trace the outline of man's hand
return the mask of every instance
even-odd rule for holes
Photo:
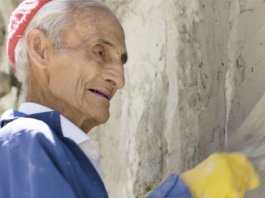
[[[249,160],[243,155],[238,153],[214,153],[207,159],[194,168],[185,172],[180,175],[181,179],[186,183],[192,193],[194,198],[243,198],[246,191],[254,189],[258,187],[260,183],[259,177],[255,171],[253,166]]]

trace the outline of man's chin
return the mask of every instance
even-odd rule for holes
[[[109,113],[101,117],[92,119],[90,118],[86,119],[82,124],[80,128],[87,133],[93,128],[100,125],[101,124],[103,124],[107,122],[109,118]]]
[[[109,113],[105,115],[99,119],[97,119],[98,123],[98,125],[103,124],[107,122],[110,116]]]

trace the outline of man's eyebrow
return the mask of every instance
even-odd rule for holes
[[[101,40],[102,43],[103,41],[103,43],[112,47],[115,47],[113,46],[115,45],[110,42],[106,40]]]

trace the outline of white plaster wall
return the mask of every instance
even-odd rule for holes
[[[232,133],[239,125],[265,91],[264,81],[265,67],[265,24],[264,20],[265,6],[264,0],[126,0],[104,0],[112,8],[120,19],[124,27],[129,55],[129,63],[125,66],[127,83],[124,89],[118,93],[112,102],[111,111],[111,117],[108,123],[97,128],[90,134],[99,141],[103,157],[102,162],[105,174],[105,180],[111,198],[138,198],[143,197],[152,189],[172,172],[181,172],[192,167],[211,153],[222,149]],[[1,56],[0,97],[0,111],[15,106],[17,91],[12,85],[8,76],[7,62],[2,50]],[[12,7],[11,1],[0,0],[0,11],[2,15],[0,19],[0,28],[6,24],[7,16]],[[254,198],[263,198],[263,186],[257,191],[247,197]],[[2,41],[0,49],[4,50]]]
[[[129,62],[126,66],[126,74],[127,84],[112,103],[111,118],[107,124],[96,129],[93,133],[99,141],[103,157],[102,161],[105,171],[105,178],[111,198],[130,198],[141,197],[172,172],[179,172],[192,167],[211,153],[223,149],[231,134],[240,124],[258,100],[264,93],[265,89],[263,77],[265,73],[264,65],[264,17],[265,5],[263,0],[177,0],[171,1],[155,0],[151,2],[147,0],[122,1],[106,0],[113,8],[122,22],[127,36],[127,43],[129,55]],[[247,197],[262,198],[262,187],[257,191]]]
[[[228,33],[228,24],[227,17],[229,10],[223,13],[224,8],[228,7],[228,3],[224,1],[202,2],[194,0],[186,1],[167,1],[157,0],[152,2],[145,0],[140,1],[131,1],[126,4],[126,12],[118,12],[126,32],[129,56],[129,62],[126,67],[127,86],[113,102],[111,119],[108,124],[96,129],[103,154],[103,166],[106,171],[106,180],[108,184],[111,197],[141,197],[172,172],[180,172],[195,165],[212,151],[219,150],[224,145],[226,109],[225,100],[225,79],[227,54],[225,53],[227,49],[226,40]],[[216,6],[215,11],[212,6]]]
[[[265,15],[265,2],[262,0],[242,0],[231,3],[230,19],[231,29],[228,48],[229,60],[229,67],[234,68],[229,71],[229,88],[230,96],[228,100],[229,107],[227,113],[227,133],[228,141],[231,134],[242,122],[260,98],[264,95],[265,89],[264,79],[265,71],[265,48],[264,44],[265,38],[265,23],[264,19]],[[264,198],[265,188],[264,182],[265,174],[264,172],[262,175],[263,185],[256,191],[250,194],[246,197],[253,198]]]
[[[13,83],[12,78],[10,75],[10,69],[6,56],[6,43],[5,39],[6,33],[6,27],[8,22],[9,16],[9,14],[12,10],[14,6],[18,1],[16,0],[4,1],[6,0],[0,0],[0,114],[6,110],[12,108],[17,105],[16,104],[17,100],[17,87],[15,87]]]

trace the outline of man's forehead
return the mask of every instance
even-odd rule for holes
[[[72,19],[75,27],[80,33],[83,31],[89,31],[89,30],[93,31],[97,30],[98,31],[103,28],[104,29],[109,28],[107,29],[112,29],[115,31],[123,31],[123,30],[118,20],[113,13],[106,8],[102,7],[91,7],[93,8],[80,9],[80,11],[75,11],[77,12],[73,13],[73,17]]]
[[[97,6],[93,7],[81,8],[73,12],[73,16],[72,20],[75,22],[82,23],[87,23],[89,22],[93,24],[94,23],[107,22],[105,21],[116,23],[114,22],[119,23],[116,17],[115,16],[108,8],[104,7],[95,7]]]
[[[123,31],[120,23],[113,13],[107,9],[103,7],[91,7],[93,8],[82,9],[73,13],[73,16],[71,20],[73,21],[73,25],[78,29],[86,29],[84,28],[88,27],[91,29],[102,28],[102,27],[107,28],[112,28],[112,27]]]
[[[80,10],[73,13],[72,17],[73,26],[69,27],[64,33],[65,42],[70,46],[74,47],[84,43],[88,40],[90,41],[103,40],[110,43],[114,45],[118,44],[119,45],[123,45],[124,40],[124,33],[120,23],[115,16],[111,11],[104,7],[94,7],[90,8],[84,8],[86,9],[81,8]],[[125,45],[120,47],[125,48]]]

